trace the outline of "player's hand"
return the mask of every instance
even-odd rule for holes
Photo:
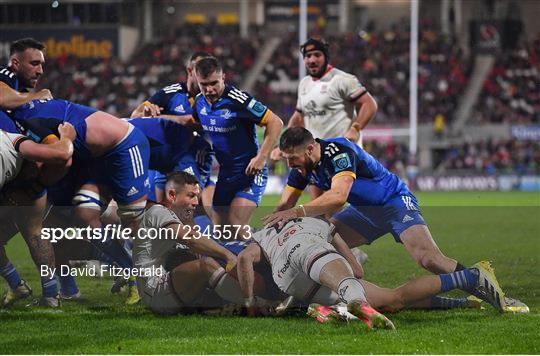
[[[258,155],[253,158],[252,158],[247,167],[245,171],[246,175],[250,176],[255,175],[261,173],[264,167],[265,163],[265,158],[259,155]]]
[[[228,273],[229,272],[237,265],[237,260],[236,255],[232,254],[228,257],[226,261],[225,271]]]
[[[296,208],[291,208],[293,209],[289,209],[272,213],[262,218],[262,220],[265,226],[272,226],[276,224],[280,228],[284,226],[288,221],[298,218],[298,214]]]
[[[67,139],[71,141],[74,141],[77,136],[77,133],[74,127],[74,126],[67,122],[63,123],[58,126],[58,130],[61,139],[63,138]]]
[[[153,103],[146,102],[141,105],[143,105],[142,110],[142,116],[147,117],[152,117],[159,116],[161,112],[161,108]]]
[[[279,147],[277,147],[273,149],[270,154],[270,159],[276,161],[280,160],[283,158],[281,150],[280,151]]]
[[[41,89],[41,90],[35,93],[34,94],[34,100],[49,100],[53,99],[52,93],[51,93],[49,89]]]

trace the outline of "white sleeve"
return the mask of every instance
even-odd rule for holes
[[[148,216],[146,216],[148,223],[147,227],[160,228],[164,228],[172,224],[183,224],[173,211],[161,205],[154,205],[148,212]]]
[[[338,91],[341,97],[345,99],[350,101],[354,101],[367,92],[366,88],[365,88],[355,76],[346,74],[338,82]]]

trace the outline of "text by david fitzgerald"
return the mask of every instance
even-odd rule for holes
[[[164,268],[155,266],[145,267],[124,268],[103,264],[98,266],[94,265],[86,267],[72,267],[68,265],[60,265],[60,268],[50,268],[45,265],[40,265],[40,273],[41,277],[50,277],[55,275],[62,276],[68,276],[79,277],[83,276],[94,277],[106,276],[127,278],[132,277],[162,277],[165,273]]]

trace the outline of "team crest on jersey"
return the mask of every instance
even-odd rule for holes
[[[222,115],[220,116],[226,120],[229,119],[233,116],[230,110],[226,109],[224,109],[225,110],[222,110],[220,115]]]
[[[248,105],[248,110],[255,115],[255,116],[260,117],[263,115],[267,108],[267,107],[258,101],[252,98]]]
[[[334,166],[336,172],[344,170],[352,167],[351,160],[350,162],[349,156],[347,153],[343,153],[336,156],[332,159],[332,162]]]

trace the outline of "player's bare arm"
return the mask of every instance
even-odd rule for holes
[[[282,194],[279,202],[274,211],[275,212],[289,209],[295,206],[299,199],[302,193],[301,190],[290,186],[286,186]]]
[[[378,108],[377,104],[375,100],[370,93],[366,92],[365,94],[356,99],[354,103],[356,110],[357,115],[348,131],[346,132],[345,137],[354,142],[358,141],[360,137],[360,131],[364,129],[371,120],[372,120],[376,113]]]
[[[248,309],[248,315],[252,316],[256,315],[255,305],[254,286],[255,277],[253,265],[261,260],[261,249],[259,245],[255,243],[252,243],[243,251],[238,256],[238,261],[237,270],[238,280],[244,296],[246,306]]]
[[[354,182],[354,178],[350,175],[341,175],[334,178],[332,181],[331,189],[327,191],[317,198],[306,204],[297,207],[275,212],[266,216],[263,219],[264,224],[270,226],[276,224],[282,226],[289,221],[298,217],[310,216],[311,217],[335,213],[345,204],[351,188]]]
[[[283,122],[278,116],[271,112],[267,121],[264,139],[262,144],[257,155],[251,160],[246,169],[245,173],[248,175],[254,175],[261,172],[264,167],[266,160],[269,155],[272,148],[275,145],[281,130],[283,126]]]
[[[347,261],[350,265],[353,271],[354,276],[357,278],[363,278],[364,274],[364,271],[362,266],[352,253],[352,252],[346,243],[341,237],[338,233],[334,233],[333,239],[331,243],[336,249]]]
[[[19,151],[24,158],[29,160],[47,163],[62,164],[66,164],[72,156],[73,152],[73,146],[72,142],[76,137],[76,132],[73,126],[69,123],[66,123],[59,125],[58,130],[60,135],[60,139],[50,144],[39,144],[29,140],[22,142],[19,147]]]
[[[7,109],[14,109],[29,102],[33,100],[44,99],[52,99],[52,93],[47,89],[43,89],[37,92],[33,93],[21,93],[11,88],[3,82],[0,82],[0,108]]]

